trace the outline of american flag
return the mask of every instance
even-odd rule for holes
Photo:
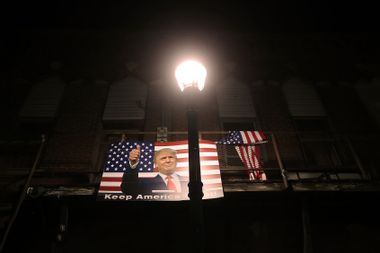
[[[235,148],[240,158],[244,165],[248,170],[249,179],[250,181],[259,180],[267,180],[266,175],[262,169],[260,158],[261,157],[260,150],[258,146],[235,146]]]
[[[229,131],[227,136],[216,143],[221,144],[230,144],[235,145],[235,148],[241,160],[245,167],[248,171],[249,181],[260,180],[267,180],[266,175],[262,169],[261,160],[260,162],[261,155],[259,146],[255,146],[258,144],[267,143],[267,139],[263,132],[259,131]]]
[[[98,194],[112,193],[117,194],[122,194],[120,186],[123,174],[128,168],[120,165],[120,160],[117,167],[115,163],[121,156],[117,157],[117,153],[118,152],[124,152],[123,163],[124,165],[124,160],[128,158],[125,153],[129,153],[138,143],[141,147],[140,160],[144,159],[144,163],[135,168],[139,170],[138,177],[140,178],[155,177],[158,172],[154,169],[153,160],[154,151],[157,151],[164,148],[170,148],[177,151],[177,173],[185,179],[189,180],[188,148],[187,139],[186,141],[166,142],[158,142],[154,143],[142,142],[124,142],[130,145],[123,147],[123,142],[116,143],[112,144],[108,153],[102,177]],[[201,177],[203,184],[204,199],[211,198],[216,198],[223,197],[223,190],[220,172],[217,149],[216,145],[213,141],[199,140],[200,159],[201,171]],[[114,155],[115,149],[117,146],[117,152]],[[142,157],[142,153],[144,153],[144,158]],[[114,166],[110,167],[112,163]]]
[[[219,144],[226,144],[245,145],[243,144],[252,145],[266,143],[267,139],[263,132],[259,131],[229,131],[226,137],[222,139],[217,142]]]
[[[153,171],[154,144],[152,142],[130,141],[119,141],[121,142],[111,144],[108,152],[106,162],[104,168],[104,172],[124,172],[129,170],[129,152],[137,147],[137,145],[140,145],[140,154],[139,163],[136,169],[139,171]]]

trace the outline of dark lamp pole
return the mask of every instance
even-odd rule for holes
[[[193,246],[195,247],[194,252],[204,252],[204,237],[203,214],[202,199],[203,197],[200,165],[199,150],[199,139],[197,121],[197,117],[196,102],[199,97],[201,91],[204,87],[207,71],[203,65],[194,61],[186,61],[179,65],[176,70],[175,75],[181,90],[185,94],[187,102],[188,139],[189,165],[189,196],[191,203],[191,209],[193,217],[194,231],[195,240]]]

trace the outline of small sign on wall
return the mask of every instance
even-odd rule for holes
[[[168,131],[167,127],[157,127],[157,142],[167,142],[168,140]]]

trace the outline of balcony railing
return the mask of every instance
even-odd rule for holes
[[[351,142],[348,136],[339,135],[329,136],[308,135],[308,139],[296,132],[264,132],[268,139],[267,143],[259,145],[261,152],[260,162],[261,168],[266,174],[266,180],[250,180],[248,171],[243,165],[233,145],[217,145],[219,161],[223,185],[225,192],[246,191],[265,191],[300,190],[329,190],[352,189],[357,185],[370,185],[375,182],[356,150],[355,144]],[[100,181],[106,154],[110,144],[119,141],[123,138],[137,140],[156,141],[156,132],[144,132],[116,130],[102,132],[101,143],[96,147],[98,155],[87,169],[76,170],[72,168],[68,170],[54,170],[54,166],[37,168],[31,185],[59,188],[73,194],[77,193],[86,195],[95,193]],[[2,157],[0,176],[9,178],[13,175],[28,174],[29,166],[22,168],[15,168],[23,162],[19,150],[14,154],[8,153]],[[228,133],[224,131],[200,131],[199,137],[206,140],[217,141],[224,137]],[[187,131],[173,131],[167,133],[167,141],[187,140]],[[373,136],[366,141],[374,143]],[[367,139],[362,136],[362,143]],[[61,169],[66,164],[60,164]],[[29,156],[28,161],[34,160]],[[1,143],[4,147],[7,143]],[[373,156],[374,160],[379,159]]]
[[[233,145],[217,145],[222,180],[225,191],[234,191],[279,190],[288,189],[293,185],[298,183],[313,184],[317,183],[322,184],[361,183],[368,182],[370,173],[364,167],[354,147],[347,136],[337,135],[327,138],[317,136],[313,138],[299,140],[296,132],[264,132],[268,139],[268,143],[259,145],[262,153],[261,158],[262,169],[267,176],[267,180],[250,180],[247,169],[243,165]],[[120,140],[122,135],[128,139],[156,141],[156,132],[126,132],[121,130],[119,131],[106,131],[104,137],[104,141],[102,145],[102,153],[105,153],[106,147],[112,143]],[[229,132],[223,131],[200,131],[198,136],[202,139],[217,141],[224,137]],[[187,131],[177,131],[175,132],[168,132],[167,137],[168,141],[187,140]],[[312,145],[305,146],[305,142]],[[102,159],[99,164],[103,164]]]

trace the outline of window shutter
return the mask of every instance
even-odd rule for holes
[[[289,111],[292,116],[326,116],[324,108],[316,91],[313,86],[303,83],[298,80],[292,79],[285,83],[282,88],[287,102]]]
[[[48,78],[32,87],[31,91],[28,96],[24,104],[19,113],[20,117],[27,118],[54,118],[57,112],[58,106],[60,102],[64,91],[65,85],[64,81],[59,78]]]
[[[128,77],[124,79],[111,84],[107,100],[103,117],[103,120],[117,120],[115,121],[124,120],[140,120],[145,118],[145,107],[147,95],[147,85],[139,79],[131,77]]]
[[[219,113],[220,118],[252,118],[256,117],[256,115],[249,87],[243,83],[238,80],[230,78],[222,82],[217,89],[217,98]]]

